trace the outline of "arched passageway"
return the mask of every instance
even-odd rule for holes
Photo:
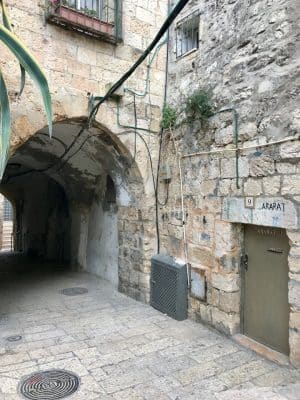
[[[133,213],[132,221],[141,222],[141,213],[137,211],[143,195],[143,186],[141,177],[134,161],[127,150],[117,138],[101,126],[94,126],[87,132],[81,132],[82,121],[67,120],[54,125],[54,134],[52,140],[48,137],[47,128],[41,130],[21,146],[9,160],[0,190],[11,198],[16,208],[16,218],[18,227],[15,233],[15,249],[32,258],[70,265],[73,270],[86,271],[105,279],[123,291],[127,291],[128,287],[132,289],[130,295],[139,298],[132,292],[139,289],[136,281],[131,283],[129,261],[133,259],[138,264],[143,265],[143,229],[127,234],[127,229],[133,229],[124,219]]]

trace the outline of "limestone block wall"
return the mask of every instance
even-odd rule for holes
[[[7,0],[6,4],[16,33],[35,55],[45,72],[48,79],[54,107],[54,122],[84,118],[88,115],[88,101],[91,95],[102,96],[106,93],[107,87],[123,75],[141,54],[154,37],[167,15],[167,1],[161,0],[155,2],[124,0],[122,20],[123,30],[123,41],[116,45],[76,33],[64,30],[45,21],[47,1],[43,0],[32,2]],[[145,143],[147,144],[155,165],[157,158],[159,124],[164,90],[166,46],[162,46],[151,66],[149,78],[150,82],[149,89],[144,96],[136,96],[135,105],[137,112],[137,121],[134,117],[134,97],[130,92],[125,91],[118,105],[113,99],[102,106],[95,120],[108,132],[124,153],[131,155],[141,180],[138,184],[132,183],[128,188],[131,197],[119,203],[118,221],[121,245],[119,270],[120,274],[120,289],[143,301],[148,299],[149,285],[146,276],[150,268],[146,261],[145,248],[152,256],[156,251],[155,242],[152,238],[154,228],[154,192],[149,157]],[[46,121],[39,92],[28,77],[25,90],[20,100],[17,95],[20,80],[18,64],[6,48],[1,45],[0,63],[10,94],[12,111],[13,131],[11,142],[12,156],[28,139],[32,137],[46,125]],[[141,92],[145,91],[147,79],[147,59],[126,83],[125,87]],[[78,215],[74,219],[73,225],[78,224],[78,232],[83,229],[84,221],[89,218]],[[143,136],[145,144],[139,137],[135,138],[133,124],[144,130],[138,132]],[[135,232],[135,240],[128,234],[127,229]],[[80,263],[85,266],[85,254]],[[109,143],[112,153],[115,148]],[[82,209],[80,204],[73,209]],[[136,264],[133,270],[132,261]]]
[[[199,11],[199,48],[180,58],[176,58],[176,31],[174,26],[171,33],[168,91],[168,102],[176,109],[178,126],[166,132],[163,141],[163,163],[171,166],[172,176],[170,183],[161,181],[159,192],[161,202],[168,198],[167,205],[160,207],[160,227],[163,251],[186,260],[191,264],[191,274],[198,286],[191,290],[189,300],[189,313],[192,318],[203,321],[228,334],[234,334],[241,331],[241,265],[240,260],[243,250],[243,224],[249,223],[266,226],[282,227],[287,230],[291,248],[289,254],[290,358],[294,365],[300,365],[300,277],[299,273],[300,183],[300,123],[297,96],[299,92],[299,60],[297,50],[299,43],[298,8],[295,1],[212,1],[192,1],[178,18],[177,23],[194,11]],[[217,114],[204,122],[199,120],[185,121],[184,109],[189,95],[199,88],[204,89],[213,100],[216,111],[226,108],[234,108],[238,115],[238,144],[241,149],[238,155],[238,181],[237,178],[233,111]],[[245,196],[253,197],[257,204],[278,202],[287,204],[285,211],[272,213],[273,219],[265,213],[254,212],[252,217],[244,206]],[[182,171],[184,210],[181,203],[180,167]]]

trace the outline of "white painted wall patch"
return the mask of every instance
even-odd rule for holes
[[[237,198],[226,198],[223,200],[222,213],[222,219],[226,221],[260,225],[290,229],[298,229],[298,220],[297,211],[293,202],[280,197],[272,198],[255,198],[254,207],[247,207],[245,198]]]

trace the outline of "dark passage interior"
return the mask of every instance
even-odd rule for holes
[[[14,250],[23,253],[31,258],[37,258],[47,261],[70,262],[70,216],[67,198],[63,188],[52,179],[41,173],[36,172],[29,175],[25,175],[5,185],[5,192],[13,201],[15,205],[15,213]]]

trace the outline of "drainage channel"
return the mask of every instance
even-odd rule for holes
[[[20,394],[26,399],[33,400],[58,400],[63,399],[75,393],[79,389],[80,379],[76,374],[63,370],[47,370],[49,371],[40,372],[32,374],[24,378],[21,382],[19,389]]]

